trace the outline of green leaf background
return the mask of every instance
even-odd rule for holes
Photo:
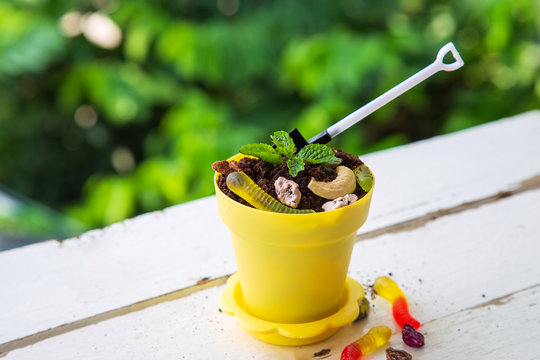
[[[359,155],[458,130],[538,108],[540,101],[540,42],[538,36],[538,6],[528,0],[385,1],[347,0],[311,2],[293,1],[154,1],[132,0],[76,1],[13,0],[0,2],[0,151],[0,183],[24,197],[17,213],[3,209],[0,232],[15,236],[66,237],[143,213],[213,194],[211,162],[231,157],[243,144],[265,142],[274,131],[298,128],[308,139],[432,62],[439,47],[452,40],[467,64],[460,70],[435,75],[334,139],[331,145]],[[82,15],[98,12],[110,18],[121,29],[122,41],[116,49],[104,49],[91,42],[85,34],[65,36],[60,26],[63,15],[76,12]],[[65,228],[52,218],[64,219]]]

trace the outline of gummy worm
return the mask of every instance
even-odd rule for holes
[[[416,329],[420,328],[420,323],[410,315],[407,300],[403,292],[393,280],[385,276],[381,276],[376,279],[374,285],[374,289],[377,294],[383,297],[392,303],[392,311],[394,319],[401,328],[408,323]]]
[[[363,356],[371,353],[387,344],[392,334],[391,330],[388,326],[380,325],[372,328],[364,335],[359,339],[345,347],[341,355],[341,360],[356,360]]]
[[[232,172],[227,177],[226,182],[229,189],[234,193],[242,198],[253,206],[258,209],[283,213],[301,214],[302,213],[314,213],[315,211],[310,209],[304,210],[295,209],[284,205],[272,197],[262,189],[250,178],[244,172]]]

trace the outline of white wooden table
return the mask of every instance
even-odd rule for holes
[[[389,345],[409,351],[417,359],[537,359],[540,355],[540,111],[534,111],[446,136],[442,136],[361,157],[375,173],[376,182],[370,217],[358,234],[348,274],[367,287],[378,275],[390,275],[404,290],[408,297],[412,314],[421,321],[427,346],[417,351],[402,344],[400,331],[392,320],[389,303],[368,291],[372,306],[368,319],[342,328],[337,334],[322,342],[302,347],[280,347],[257,341],[235,324],[235,318],[218,311],[217,300],[227,278],[236,268],[228,231],[219,218],[213,196],[138,217],[61,242],[53,240],[0,253],[0,356],[10,360],[35,359],[313,359],[316,352],[331,348],[330,359],[338,359],[342,349],[372,326],[386,323],[395,331]],[[367,358],[385,359],[384,350]]]

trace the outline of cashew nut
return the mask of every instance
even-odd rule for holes
[[[287,179],[283,177],[279,177],[274,184],[276,192],[278,198],[282,203],[287,205],[293,208],[297,208],[300,202],[301,198],[301,193],[299,189],[299,185],[295,182]]]
[[[356,185],[356,180],[354,172],[350,168],[343,166],[339,166],[336,168],[337,176],[333,181],[329,182],[317,181],[313,177],[308,185],[308,187],[312,192],[321,197],[332,200],[354,192]]]
[[[331,201],[329,201],[322,205],[322,207],[325,212],[328,211],[343,207],[351,204],[358,200],[358,199],[357,195],[353,194],[348,194],[346,195],[338,198]]]

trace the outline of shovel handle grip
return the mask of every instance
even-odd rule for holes
[[[458,69],[464,65],[464,62],[459,53],[452,42],[450,42],[441,48],[438,53],[436,58],[435,63],[439,65],[440,70],[449,71],[453,71]],[[455,60],[453,63],[444,63],[444,58],[448,53],[452,54]]]

